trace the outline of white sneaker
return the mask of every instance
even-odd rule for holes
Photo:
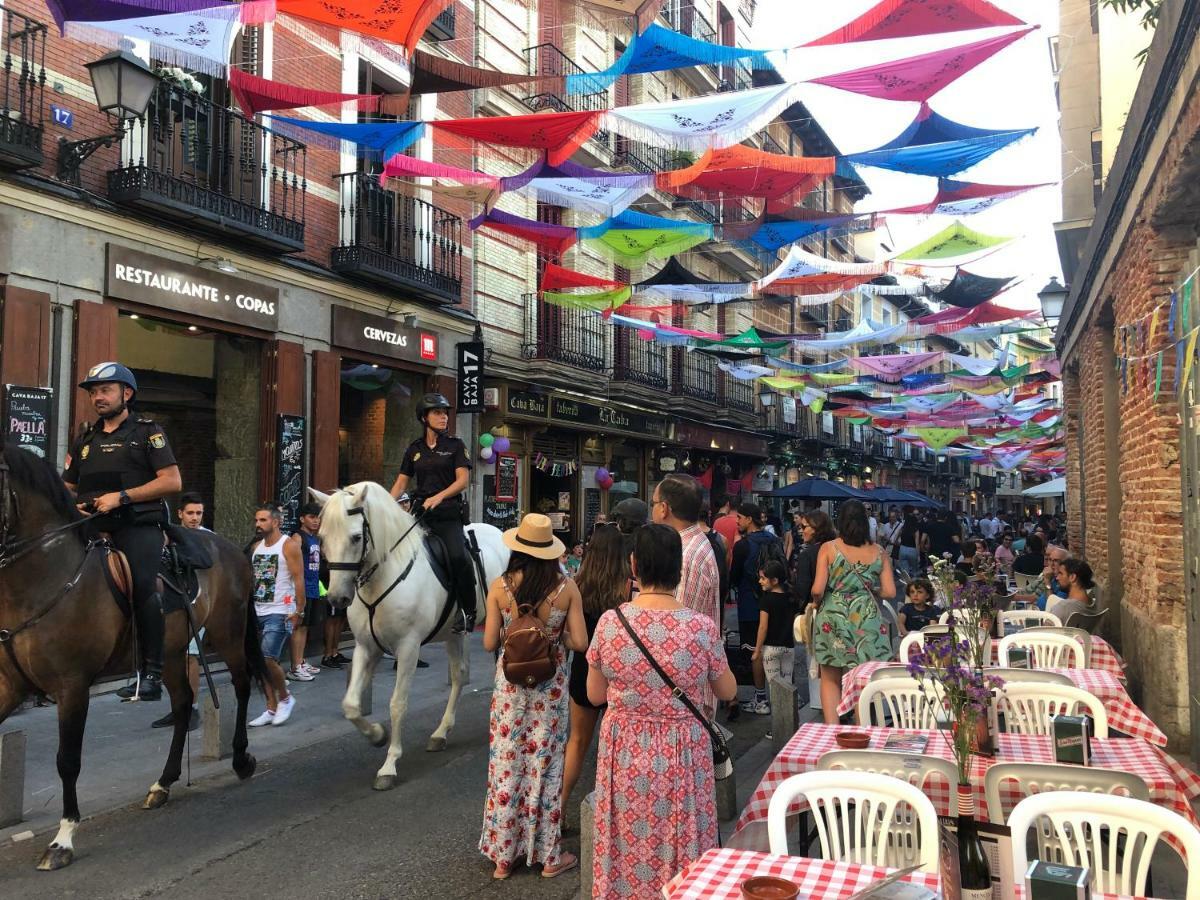
[[[765,701],[760,701],[750,700],[741,702],[741,709],[745,712],[757,715],[770,715],[771,712],[769,702]]]
[[[289,694],[288,698],[279,702],[273,718],[272,725],[277,726],[284,724],[290,717],[293,711],[295,704],[295,697]]]
[[[275,717],[275,713],[268,709],[261,714],[259,716],[248,723],[248,727],[258,727],[272,724]]]
[[[301,665],[301,669],[309,674],[314,676],[320,673],[321,669],[310,664],[305,660]]]
[[[293,669],[289,672],[289,679],[292,680],[304,682],[310,682],[314,680],[314,675],[310,674],[307,670],[301,668]]]

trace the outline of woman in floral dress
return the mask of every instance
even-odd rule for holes
[[[813,649],[820,668],[820,687],[823,715],[826,724],[837,724],[843,672],[865,661],[890,659],[892,651],[890,638],[879,607],[881,597],[894,597],[895,587],[891,560],[869,537],[869,525],[863,504],[855,500],[843,502],[838,512],[838,538],[821,545],[811,594],[819,604],[813,627]]]
[[[579,860],[560,851],[562,782],[568,726],[567,649],[583,652],[588,646],[580,595],[572,580],[561,575],[558,562],[564,547],[553,535],[550,520],[542,514],[528,514],[518,527],[504,533],[504,541],[513,551],[506,573],[489,586],[483,643],[489,652],[502,648],[502,632],[518,615],[518,606],[533,605],[555,643],[556,667],[552,678],[530,689],[510,683],[503,673],[503,652],[498,656],[490,714],[488,785],[479,850],[496,866],[492,877],[505,880],[522,858],[528,865],[543,864],[543,877],[552,877],[574,868]]]
[[[718,844],[711,737],[698,720],[671,694],[626,630],[614,609],[601,616],[588,655],[588,695],[591,703],[609,703],[602,723],[596,778],[593,896],[603,898],[658,898],[663,885],[687,864]],[[680,580],[682,549],[678,532],[666,525],[648,525],[638,529],[634,538],[633,573],[641,588],[634,600],[619,607],[634,632],[680,690],[699,705],[706,683],[720,700],[733,700],[738,686],[727,664],[721,635],[712,617],[689,610],[675,595]]]

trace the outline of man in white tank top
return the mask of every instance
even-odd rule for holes
[[[294,697],[289,693],[279,659],[297,622],[301,619],[305,599],[303,591],[296,588],[303,583],[302,557],[299,536],[285,536],[281,530],[281,512],[274,504],[263,504],[255,512],[255,531],[260,540],[255,544],[251,559],[255,581],[253,595],[268,676],[264,684],[268,709],[248,724],[252,727],[283,724],[291,716],[295,703]]]

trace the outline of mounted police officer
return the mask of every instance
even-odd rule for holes
[[[415,477],[416,487],[412,493],[414,506],[424,509],[423,523],[442,540],[447,549],[452,586],[451,594],[460,609],[454,631],[468,633],[474,629],[476,610],[474,570],[465,548],[463,528],[467,521],[464,492],[470,483],[470,464],[463,441],[448,434],[450,403],[442,394],[428,393],[417,403],[416,414],[424,429],[422,436],[410,444],[403,457],[398,475],[389,493],[397,499],[404,495]]]
[[[181,479],[176,460],[164,433],[151,419],[134,417],[129,409],[138,388],[130,369],[117,362],[103,362],[91,368],[79,387],[87,391],[98,418],[70,448],[63,477],[68,488],[75,492],[81,511],[100,513],[92,523],[94,533],[109,532],[112,543],[126,555],[132,575],[132,594],[142,658],[139,700],[156,700],[161,696],[164,627],[161,597],[157,590],[157,576],[163,548],[163,527],[168,521],[165,496],[181,491]]]

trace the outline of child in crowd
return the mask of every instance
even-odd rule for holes
[[[909,582],[906,592],[906,602],[900,609],[898,619],[902,636],[911,631],[920,630],[931,624],[935,624],[943,611],[932,603],[933,591],[931,582],[926,578],[916,578]]]
[[[751,659],[755,669],[764,675],[764,684],[769,684],[770,679],[777,678],[787,684],[791,684],[794,658],[794,645],[793,626],[796,610],[787,589],[787,567],[781,560],[769,560],[759,569],[758,579],[761,590],[759,621],[756,643]]]

